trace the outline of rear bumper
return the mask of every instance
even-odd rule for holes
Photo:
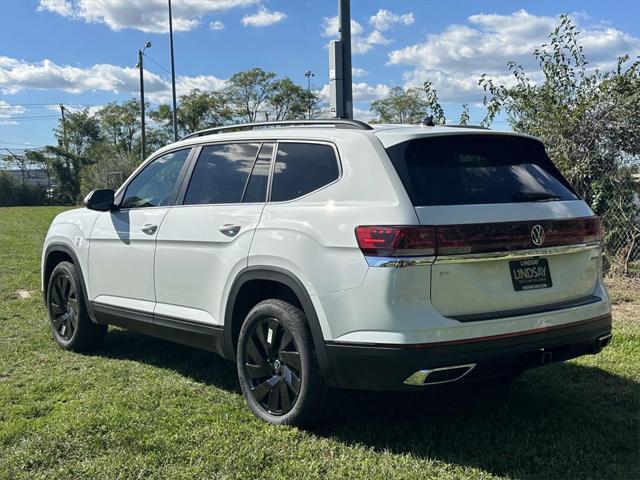
[[[471,381],[528,369],[545,363],[562,361],[599,351],[598,339],[611,334],[611,313],[582,321],[510,334],[443,342],[405,345],[387,345],[326,342],[326,350],[337,385],[343,388],[386,390],[423,389],[427,386],[415,386],[404,384],[405,380],[418,371],[458,365],[476,365],[459,381]]]

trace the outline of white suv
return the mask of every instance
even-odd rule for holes
[[[600,222],[553,165],[540,142],[532,137],[477,128],[394,125],[371,126],[358,121],[330,120],[253,124],[205,130],[157,151],[137,169],[118,191],[96,190],[87,196],[84,208],[58,214],[47,233],[42,258],[42,284],[54,338],[62,348],[79,351],[97,346],[110,324],[209,350],[236,362],[241,388],[254,415],[273,423],[309,425],[320,419],[328,388],[385,389],[423,389],[432,384],[514,376],[527,368],[600,351],[611,339],[611,307],[602,279]]]

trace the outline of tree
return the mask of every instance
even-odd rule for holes
[[[375,123],[417,124],[427,115],[429,106],[423,92],[419,88],[412,87],[405,90],[401,87],[394,87],[389,96],[383,99],[373,101],[370,106],[370,111],[376,115]]]
[[[287,77],[274,82],[270,93],[268,97],[268,107],[270,111],[270,119],[277,120],[298,119],[305,118],[309,110],[312,109],[317,102],[317,96],[313,93],[296,84]]]
[[[206,92],[196,89],[189,93],[180,97],[180,105],[177,118],[179,135],[183,136],[206,128],[219,126],[230,122],[233,116],[233,112],[229,104],[227,96],[225,92]],[[151,118],[163,126],[164,130],[170,133],[172,132],[172,109],[167,105],[161,105],[158,109],[150,113]]]
[[[463,104],[463,110],[459,121],[459,125],[468,125],[469,123],[470,118],[469,105],[467,104]]]
[[[83,168],[93,163],[87,158],[69,151],[65,147],[48,146],[41,150],[28,150],[24,153],[28,159],[35,163],[50,165],[58,181],[58,187],[55,196],[57,201],[64,204],[75,204],[80,200],[81,188],[81,177]]]
[[[438,97],[437,92],[433,87],[431,81],[428,80],[423,83],[423,89],[425,94],[426,100],[426,107],[432,114],[434,123],[439,124],[445,124],[446,120],[443,109],[439,101]]]
[[[139,102],[135,99],[131,99],[120,104],[113,102],[106,105],[97,112],[96,117],[99,121],[99,128],[103,136],[112,146],[117,154],[121,156],[134,154],[137,155],[140,150],[141,135],[140,124],[140,120],[141,110]]]
[[[269,98],[272,94],[274,89],[274,81],[276,74],[270,72],[266,72],[259,68],[255,68],[236,73],[230,77],[226,91],[233,111],[233,115],[246,122],[251,123],[256,121],[260,112],[262,112],[269,102]]]
[[[89,109],[85,109],[77,112],[70,112],[67,110],[64,123],[60,120],[59,124],[54,131],[59,145],[66,147],[77,155],[84,155],[91,147],[94,144],[100,140],[100,125],[97,117],[91,113]]]
[[[640,59],[631,63],[628,56],[620,57],[616,70],[603,72],[589,67],[579,40],[579,33],[568,16],[562,15],[558,26],[549,36],[549,42],[532,52],[541,71],[542,81],[533,82],[522,66],[513,62],[507,64],[515,82],[509,86],[497,83],[483,74],[479,82],[487,94],[484,103],[488,109],[483,124],[489,124],[499,112],[505,111],[513,130],[539,137],[544,143],[550,156],[576,190],[604,220],[606,251],[612,256],[633,250],[637,238],[632,235],[633,225],[640,223],[640,207],[638,183],[633,178],[640,170]]]

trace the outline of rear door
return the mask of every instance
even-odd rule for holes
[[[155,322],[160,327],[198,330],[199,326],[214,327],[223,325],[222,310],[223,290],[228,279],[247,266],[247,255],[266,200],[267,186],[274,148],[274,143],[238,142],[202,146],[182,198],[182,204],[171,209],[167,214],[158,235],[155,262],[155,282],[157,299]]]
[[[600,267],[599,222],[585,203],[578,198],[547,156],[541,143],[533,139],[512,135],[457,135],[415,139],[392,147],[388,151],[414,205],[421,224],[436,226],[437,257],[432,269],[431,299],[433,306],[444,315],[468,321],[510,316],[522,311],[537,311],[594,301],[591,295],[596,286]]]

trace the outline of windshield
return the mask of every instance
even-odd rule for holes
[[[569,185],[549,159],[541,143],[533,139],[506,135],[450,135],[415,139],[392,146],[387,151],[415,207],[416,206],[483,204],[550,201],[555,200],[574,200],[578,198]]]

